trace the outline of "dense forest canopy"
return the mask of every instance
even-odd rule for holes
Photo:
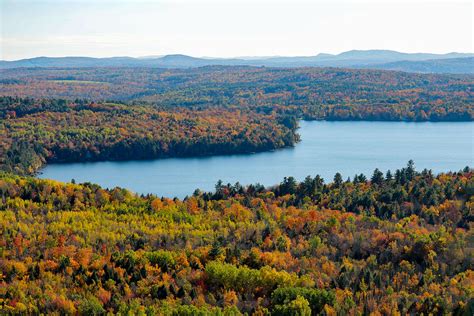
[[[0,314],[63,314],[104,315],[109,312],[125,315],[238,315],[245,313],[256,315],[402,315],[407,314],[440,315],[448,314],[472,315],[474,308],[474,262],[472,224],[474,217],[474,174],[468,167],[459,172],[434,175],[428,170],[417,172],[411,161],[407,167],[392,173],[375,170],[372,176],[357,175],[350,181],[343,181],[340,174],[336,174],[332,183],[326,184],[319,176],[309,177],[300,183],[289,177],[274,188],[217,184],[215,192],[205,193],[198,192],[184,200],[161,198],[151,195],[139,196],[120,188],[108,190],[90,183],[78,184],[0,174]]]
[[[459,75],[417,74],[391,71],[330,68],[294,68],[234,67],[214,66],[190,69],[109,68],[80,68],[76,69],[46,68],[23,68],[3,70],[0,88],[0,95],[41,98],[87,99],[97,101],[113,100],[141,103],[146,102],[159,106],[184,107],[232,107],[237,106],[264,107],[283,106],[309,119],[358,120],[377,120],[440,121],[472,120],[474,116],[474,99],[473,95],[474,79],[473,75]]]
[[[293,145],[299,140],[296,133],[297,123],[294,117],[272,111],[266,113],[234,108],[230,109],[211,108],[191,110],[186,108],[164,109],[148,106],[132,106],[104,103],[92,103],[80,100],[70,101],[52,99],[38,100],[7,97],[0,97],[0,170],[23,174],[33,173],[46,162],[56,162],[145,159],[184,156],[196,156],[220,154],[246,153],[269,150]]]

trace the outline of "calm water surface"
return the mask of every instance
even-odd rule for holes
[[[473,166],[473,150],[474,122],[411,123],[397,122],[311,122],[301,121],[299,131],[302,141],[292,148],[257,154],[207,157],[201,158],[174,158],[145,161],[76,163],[47,165],[42,171],[40,178],[49,178],[62,181],[91,182],[110,188],[121,186],[138,193],[152,193],[162,196],[182,198],[193,193],[196,188],[211,192],[219,178],[225,183],[239,182],[243,184],[260,183],[266,185],[272,185],[280,182],[284,176],[293,176],[300,180],[306,176],[320,174],[329,182],[336,172],[341,172],[344,178],[351,177],[357,173],[363,173],[369,176],[376,167],[384,171],[404,167],[409,159],[413,159],[418,170],[429,168],[436,172],[452,170],[457,171],[468,165]]]

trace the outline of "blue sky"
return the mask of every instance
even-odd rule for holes
[[[425,52],[444,53],[453,51],[473,52],[473,6],[471,1],[389,0],[342,0],[322,1],[218,0],[133,1],[129,0],[74,0],[0,0],[1,28],[0,59],[10,60],[40,56],[142,56],[181,53],[196,56],[231,57],[235,56],[314,55],[321,52],[337,53],[352,49],[390,49],[408,52]]]

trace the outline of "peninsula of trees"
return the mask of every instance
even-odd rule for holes
[[[38,100],[7,97],[0,97],[0,170],[21,174],[32,174],[47,162],[61,162],[111,160],[123,160],[244,153],[270,150],[294,145],[299,139],[296,133],[297,123],[294,117],[272,111],[265,113],[236,108],[232,109],[210,108],[195,110],[184,108],[164,109],[148,106],[130,106],[119,104],[85,102],[80,100],[73,101],[57,100]]]

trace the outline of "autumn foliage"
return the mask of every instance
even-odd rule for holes
[[[246,153],[269,150],[294,145],[298,140],[296,120],[289,115],[275,112],[261,113],[243,109],[210,108],[199,110],[192,110],[184,108],[164,109],[148,106],[132,106],[120,104],[86,102],[81,100],[71,101],[52,99],[37,100],[8,97],[0,97],[0,108],[3,115],[0,119],[0,169],[22,174],[33,173],[46,162],[57,162],[142,159],[223,154]]]
[[[217,184],[215,192],[197,193],[183,201],[149,196],[138,196],[119,188],[107,190],[93,184],[74,184],[2,174],[0,178],[0,314],[65,314],[102,315],[108,313],[162,315],[237,315],[244,313],[255,315],[326,315],[472,314],[474,282],[472,219],[474,202],[474,175],[468,167],[462,172],[434,175],[427,170],[418,173],[411,162],[406,168],[381,176],[377,169],[369,180],[360,175],[345,183],[336,176],[334,183],[325,184],[317,175],[300,183],[289,177],[273,188]]]
[[[79,69],[43,68],[23,68],[3,70],[0,85],[0,95],[40,98],[88,99],[98,101],[112,100],[133,103],[149,103],[156,106],[177,107],[245,107],[260,108],[281,106],[309,119],[348,120],[429,121],[468,121],[474,119],[474,106],[473,91],[474,79],[472,75],[421,74],[375,70],[328,68],[284,68],[211,66],[190,69],[110,68],[83,68]]]

